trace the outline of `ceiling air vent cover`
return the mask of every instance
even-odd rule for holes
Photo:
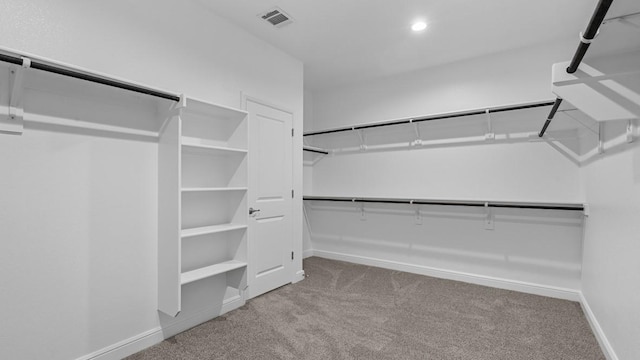
[[[293,19],[281,9],[276,7],[270,10],[260,14],[258,16],[267,21],[274,26],[278,28],[282,27],[289,24],[293,22]]]

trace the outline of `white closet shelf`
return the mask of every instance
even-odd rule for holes
[[[245,191],[249,188],[245,187],[195,187],[191,188],[182,188],[182,192],[226,192],[241,191]]]
[[[186,105],[185,110],[188,112],[201,114],[213,118],[242,121],[247,116],[248,112],[241,110],[217,104],[215,104],[205,101],[189,97],[190,98],[186,98]]]
[[[181,276],[181,285],[183,285],[203,279],[228,272],[234,270],[245,267],[246,267],[248,263],[239,261],[233,260],[228,261],[201,268],[194,270],[182,273]]]
[[[318,196],[304,195],[302,200],[309,201],[326,201],[341,202],[364,203],[386,203],[399,204],[422,205],[457,206],[480,207],[511,208],[536,209],[579,211],[584,211],[588,209],[587,204],[581,203],[566,203],[544,202],[520,201],[482,200],[464,200],[458,199],[454,200],[448,199],[430,199],[388,198],[374,197],[376,198],[325,196]]]
[[[236,224],[228,223],[230,224],[225,224],[209,226],[195,228],[185,229],[181,230],[181,238],[185,238],[203,235],[225,232],[242,229],[246,229],[247,225],[240,224]]]
[[[191,151],[196,151],[228,153],[245,154],[248,152],[246,149],[242,149],[222,146],[212,145],[208,140],[192,137],[182,136],[182,145],[186,150]]]

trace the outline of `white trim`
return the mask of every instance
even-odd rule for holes
[[[305,258],[313,256],[379,267],[460,281],[504,289],[518,291],[574,301],[579,301],[583,309],[584,313],[607,360],[619,360],[615,352],[582,292],[570,289],[566,289],[510,280],[477,275],[397,262],[310,249],[303,252]],[[163,328],[157,327],[84,356],[78,358],[75,360],[117,360],[136,353],[163,341],[165,337],[162,333],[178,333],[212,319],[219,315],[212,316],[211,312],[215,312],[216,308],[206,308],[189,317],[170,324]],[[240,295],[224,303],[220,315],[243,306],[246,302]]]
[[[242,295],[238,295],[236,296],[231,298],[224,301],[221,311],[220,315],[222,315],[226,313],[236,309],[244,305],[246,301],[245,300]]]
[[[619,359],[614,350],[611,344],[606,336],[595,315],[591,309],[583,293],[581,291],[580,296],[580,302],[584,313],[599,344],[601,349],[608,360],[617,360]]]
[[[373,266],[394,270],[413,273],[440,278],[458,281],[503,289],[573,301],[580,301],[580,291],[572,289],[544,285],[520,281],[461,272],[436,268],[425,266],[400,262],[353,255],[313,249],[314,256],[330,259],[350,262],[364,265]]]
[[[314,255],[314,251],[313,249],[303,250],[303,259],[304,259],[315,256]]]
[[[157,327],[152,329],[99,350],[87,355],[78,358],[75,360],[118,360],[138,352],[156,344],[164,340],[163,332],[161,327]]]
[[[195,312],[189,316],[185,316],[184,318],[166,322],[162,327],[162,330],[165,338],[168,338],[213,319],[227,312],[242,306],[245,302],[243,296],[236,296],[222,303],[222,307],[216,306],[207,307]]]
[[[300,281],[304,280],[305,276],[305,272],[304,270],[300,270],[296,272],[294,280],[293,279],[292,283],[296,283]]]
[[[160,328],[160,326],[111,345],[87,355],[78,358],[75,360],[118,360],[136,353],[161,342],[165,339],[187,330],[219,316],[223,314],[236,309],[244,305],[246,300],[241,296],[237,296],[230,299],[223,304],[221,310],[218,306],[205,308],[187,317],[169,323]]]

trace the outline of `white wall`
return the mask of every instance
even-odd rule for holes
[[[319,202],[306,202],[312,231],[312,251],[317,255],[408,270],[538,293],[576,299],[580,286],[582,214],[573,212],[517,210],[495,210],[494,230],[486,230],[484,224],[486,214],[483,209],[440,207],[421,207],[422,225],[416,224],[414,207],[366,204],[364,221],[357,205]],[[422,139],[445,140],[450,142],[425,148],[408,147],[413,131],[409,126],[378,128],[364,131],[367,151],[350,151],[360,141],[354,132],[317,136],[314,140],[316,145],[349,150],[324,157],[312,167],[312,195],[368,197],[382,197],[559,202],[582,202],[578,167],[544,142],[521,140],[453,142],[468,137],[483,137],[486,127],[485,116],[423,123],[420,127]],[[550,82],[551,64],[570,56],[574,44],[555,44],[487,56],[393,77],[381,78],[352,86],[313,93],[314,121],[315,130],[393,119],[551,99]],[[503,113],[494,131],[500,135],[539,131],[549,108],[531,113]],[[385,135],[397,146],[383,150]]]
[[[494,144],[401,150],[385,152],[365,152],[361,154],[329,156],[317,162],[313,169],[313,195],[323,195],[370,197],[431,198],[451,199],[568,202],[581,202],[578,167],[557,153],[553,148],[542,142],[510,144]]]
[[[638,308],[640,301],[640,221],[640,147],[637,141],[633,144],[625,145],[612,151],[608,151],[598,159],[584,168],[582,174],[591,214],[586,223],[583,263],[582,290],[585,299],[609,344],[610,348],[621,360],[636,359],[640,351],[640,312]]]
[[[456,111],[555,98],[551,91],[551,64],[571,57],[576,42],[570,42],[534,47],[476,58],[405,74],[377,79],[351,86],[320,91],[313,93],[314,113],[314,130],[407,117]]]
[[[52,127],[36,127],[28,124],[23,136],[0,135],[1,199],[0,222],[1,303],[9,310],[3,316],[0,331],[0,358],[75,359],[141,335],[148,335],[143,345],[162,337],[156,299],[157,255],[157,144],[134,137],[124,137]],[[17,1],[0,2],[0,12],[11,15],[0,23],[0,46],[18,50],[194,97],[234,107],[240,107],[242,93],[294,111],[295,128],[302,129],[303,93],[302,63],[239,29],[193,2],[153,1]],[[302,194],[302,153],[294,152],[296,193]],[[302,238],[302,204],[296,202],[295,238]],[[302,242],[297,240],[295,252],[302,253]],[[73,113],[88,116],[85,108]],[[296,146],[301,146],[301,136],[296,136]],[[301,269],[299,260],[294,267]]]

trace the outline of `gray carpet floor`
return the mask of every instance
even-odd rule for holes
[[[515,360],[552,359],[575,360],[605,359],[594,337],[578,303],[371,267],[312,257],[304,261],[304,269],[308,276],[304,281],[283,287],[251,300],[243,307],[196,327],[132,356],[128,360],[185,359],[414,359]]]

